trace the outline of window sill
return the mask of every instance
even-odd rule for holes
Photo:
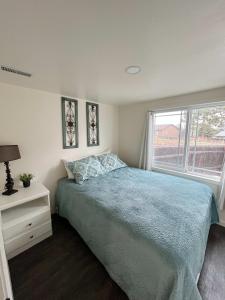
[[[168,169],[155,166],[154,167],[153,165],[152,170],[155,171],[172,175],[179,176],[181,177],[195,180],[210,184],[219,185],[220,181],[219,179],[206,177],[204,176],[196,175],[188,173],[181,172],[174,170],[170,170]]]

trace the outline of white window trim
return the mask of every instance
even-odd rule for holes
[[[221,106],[225,105],[225,101],[216,101],[214,102],[209,102],[198,104],[194,104],[183,106],[179,106],[167,108],[161,108],[153,110],[152,110],[149,112],[156,113],[165,113],[173,111],[186,110],[197,109],[210,107],[215,106]]]
[[[160,167],[154,166],[152,167],[152,171],[156,171],[162,173],[166,173],[166,174],[178,176],[191,179],[200,181],[205,183],[219,185],[220,183],[220,179],[218,178],[206,177],[208,176],[203,176],[196,174],[185,172],[187,173],[180,171],[176,170],[168,169],[164,167]]]
[[[152,111],[153,114],[159,113],[163,113],[182,110],[186,110],[187,112],[187,119],[186,128],[187,128],[185,136],[185,153],[184,170],[175,169],[171,168],[167,168],[166,165],[161,166],[163,165],[155,164],[153,163],[152,170],[155,171],[160,172],[187,178],[196,180],[207,183],[211,183],[217,185],[219,185],[221,180],[219,176],[210,176],[192,173],[188,172],[185,167],[187,164],[186,160],[188,159],[188,155],[187,154],[189,146],[190,134],[189,136],[191,125],[191,115],[190,111],[194,109],[198,109],[216,106],[221,106],[225,105],[225,101],[220,101],[222,102],[217,102],[205,103],[196,105],[192,105],[184,107],[178,107],[167,109],[161,109]]]

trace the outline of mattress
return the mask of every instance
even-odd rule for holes
[[[76,184],[73,180],[61,179],[58,183],[56,199],[59,215],[67,219],[80,235],[108,272],[113,280],[123,289],[130,299],[137,300],[153,299],[178,300],[195,300],[201,299],[196,282],[196,277],[201,270],[204,258],[210,224],[218,222],[218,217],[215,198],[211,189],[206,185],[194,181],[160,173],[125,167],[86,181],[81,185]]]

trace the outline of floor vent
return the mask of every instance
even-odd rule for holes
[[[30,77],[32,76],[32,74],[18,70],[5,66],[1,65],[1,70],[4,71],[16,74],[23,76]]]

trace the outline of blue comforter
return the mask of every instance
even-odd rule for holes
[[[212,190],[206,185],[193,181],[168,175],[133,168],[125,167],[87,181],[79,185],[68,179],[59,180],[56,197],[60,216],[67,218],[71,224],[79,233],[90,248],[102,263],[110,275],[126,293],[130,299],[141,300],[153,299],[178,300],[194,300],[201,299],[196,283],[196,278],[202,267],[210,225],[218,221],[217,211]]]

